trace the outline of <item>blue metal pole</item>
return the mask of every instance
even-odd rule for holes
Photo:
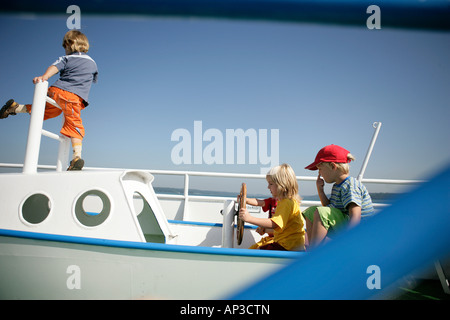
[[[128,15],[187,16],[225,18],[252,20],[250,19],[298,22],[352,25],[366,27],[366,21],[369,16],[366,11],[369,6],[376,5],[381,9],[381,28],[388,27],[411,28],[450,30],[450,3],[446,0],[430,0],[426,1],[416,0],[278,0],[125,0],[100,0],[96,1],[86,0],[79,0],[75,2],[80,8],[82,14],[111,14]],[[68,6],[73,4],[73,1],[55,0],[42,1],[30,0],[18,0],[1,3],[0,12],[17,12],[54,13],[65,14]]]

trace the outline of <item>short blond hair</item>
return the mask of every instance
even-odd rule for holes
[[[270,169],[266,176],[266,179],[271,181],[276,184],[277,188],[277,197],[279,200],[288,199],[296,200],[300,205],[301,199],[298,193],[298,184],[294,170],[287,164],[283,164],[278,166],[277,166]]]
[[[332,169],[333,169],[332,164],[333,163],[336,165],[337,169],[341,171],[344,174],[349,174],[350,168],[349,163],[345,163],[329,162],[321,162],[320,165],[326,165]],[[350,153],[348,153],[347,156],[348,162],[354,161],[355,160],[354,156]]]
[[[71,52],[82,52],[87,53],[89,49],[89,42],[87,38],[81,31],[77,30],[69,30],[65,35],[63,39],[62,46],[66,49],[67,49]]]

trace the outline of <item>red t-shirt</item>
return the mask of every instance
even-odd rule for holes
[[[264,199],[264,206],[262,206],[262,210],[265,212],[269,211],[269,218],[271,218],[275,212],[277,204],[277,200],[274,198],[266,198],[268,199]]]

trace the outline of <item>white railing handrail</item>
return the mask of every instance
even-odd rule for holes
[[[219,177],[242,178],[261,179],[267,176],[263,174],[230,173],[224,172],[190,171],[165,170],[149,169],[123,168],[92,167],[84,167],[83,170],[88,171],[147,171],[153,174],[172,175],[181,175],[198,176]],[[389,184],[417,184],[425,182],[427,180],[407,179],[390,179],[378,178],[380,179],[362,178],[362,183]],[[24,164],[10,163],[0,163],[0,168],[22,168]],[[318,178],[315,176],[296,176],[297,180],[306,181],[314,181]],[[57,167],[54,165],[38,165],[38,169],[53,170]]]
[[[188,204],[190,200],[203,201],[220,201],[233,200],[236,198],[220,196],[211,196],[189,195],[189,178],[192,176],[196,176],[232,178],[255,179],[265,179],[265,174],[253,174],[237,173],[215,172],[191,171],[161,170],[141,169],[119,168],[89,167],[84,167],[83,171],[122,171],[127,170],[131,171],[140,170],[147,171],[152,174],[161,175],[173,175],[184,176],[184,183],[183,194],[166,194],[158,193],[157,195],[159,199],[167,199],[180,200],[184,201],[184,208],[183,212],[185,217],[188,210]],[[371,179],[363,178],[362,183],[389,184],[407,184],[407,185],[423,183],[426,180],[387,179]],[[0,163],[0,168],[22,168],[24,164]],[[314,181],[318,178],[314,176],[296,176],[297,180],[302,181]],[[320,201],[310,200],[303,200],[301,205],[305,206],[320,205]],[[38,165],[38,169],[53,170],[57,167],[53,165]],[[390,204],[382,203],[373,203],[375,208],[380,208],[388,206]]]

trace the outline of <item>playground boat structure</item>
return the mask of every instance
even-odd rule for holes
[[[2,204],[0,214],[0,299],[212,299],[225,298],[282,268],[293,261],[303,258],[310,253],[252,250],[246,249],[261,237],[253,226],[246,225],[242,242],[239,246],[235,240],[236,199],[223,197],[195,196],[189,194],[189,176],[208,176],[218,178],[264,179],[264,175],[177,171],[88,168],[79,172],[62,171],[69,155],[70,139],[42,130],[45,102],[56,103],[46,96],[48,82],[36,83],[25,158],[22,173],[0,173],[0,198]],[[38,159],[42,134],[60,142],[56,171],[38,172]],[[154,175],[184,175],[184,195],[156,194],[153,188]],[[358,178],[366,183],[419,184],[418,180],[363,179],[364,173],[382,123],[374,123],[375,130]],[[267,217],[259,208],[250,207],[251,214],[260,217]],[[303,201],[302,208],[317,205],[317,201]],[[442,267],[438,272],[444,287],[445,275]],[[388,204],[375,204],[377,212]],[[314,177],[296,177],[300,180],[314,180]],[[1,164],[2,167],[17,167],[18,165]]]

